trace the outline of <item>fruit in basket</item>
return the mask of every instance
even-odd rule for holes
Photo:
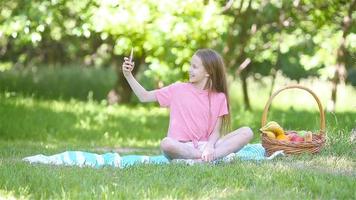
[[[285,141],[289,141],[289,138],[284,134],[279,135],[277,136],[277,140]]]
[[[288,137],[290,141],[295,142],[302,142],[306,141],[307,142],[311,142],[312,140],[312,132],[310,131],[289,131],[289,134],[287,134],[287,138]]]
[[[303,142],[304,140],[305,139],[297,134],[293,133],[289,134],[288,136],[290,139],[290,141],[295,142]]]
[[[305,139],[302,137],[296,137],[295,140],[295,142],[304,142]]]
[[[307,133],[307,131],[303,130],[302,131],[298,131],[297,134],[301,137],[305,137]]]
[[[306,137],[304,137],[306,142],[311,142],[312,140],[312,132],[310,131],[308,131],[305,136]]]
[[[286,136],[288,137],[291,142],[291,139],[297,135],[297,133],[295,132],[288,132]]]
[[[275,134],[271,131],[261,131],[267,135],[267,137],[268,137],[272,139],[275,139],[276,138]]]
[[[271,121],[269,122],[265,125],[265,126],[260,129],[262,132],[265,131],[270,131],[274,133],[276,135],[274,136],[284,135],[284,131],[282,127],[276,122],[275,121]]]

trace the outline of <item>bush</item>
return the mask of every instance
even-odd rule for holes
[[[93,68],[71,67],[54,68],[42,67],[31,67],[33,68],[20,69],[22,70],[14,69],[0,73],[0,91],[4,91],[20,93],[26,95],[32,95],[36,97],[52,99],[70,99],[72,98],[81,100],[85,100],[89,98],[95,100],[100,100],[105,99],[109,90],[113,88],[116,78],[114,70],[107,68]]]

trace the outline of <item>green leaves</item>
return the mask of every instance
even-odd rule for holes
[[[28,3],[15,0],[1,3],[0,20],[0,53],[2,65],[2,70],[9,69],[8,63],[20,65],[47,64],[82,63],[86,65],[102,66],[115,65],[134,47],[136,57],[145,67],[148,78],[169,82],[185,78],[191,56],[199,48],[214,48],[223,54],[230,72],[234,73],[240,64],[247,58],[252,60],[247,70],[252,74],[268,75],[272,68],[282,71],[288,78],[299,79],[321,74],[324,78],[331,77],[330,72],[336,61],[336,51],[341,41],[343,20],[347,13],[351,3],[343,0],[331,1],[312,1],[308,0],[294,1],[234,1],[229,10],[222,12],[226,1],[211,1],[165,0],[161,1],[147,0],[130,1],[126,0],[85,0],[80,2],[71,0],[35,1]],[[356,42],[354,20],[345,43],[349,53],[346,57],[346,69],[352,68]]]

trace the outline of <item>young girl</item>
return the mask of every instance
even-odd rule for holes
[[[170,119],[168,133],[167,137],[161,141],[161,149],[165,155],[171,159],[200,159],[207,162],[223,157],[231,153],[236,152],[249,142],[253,136],[252,130],[248,127],[242,127],[220,138],[222,130],[227,131],[230,124],[229,106],[229,102],[224,63],[220,55],[211,49],[199,49],[193,56],[191,60],[191,66],[189,70],[189,83],[175,83],[157,90],[147,91],[136,81],[131,72],[135,64],[125,57],[122,67],[123,73],[133,91],[141,102],[151,102],[158,101],[161,106],[170,108]]]

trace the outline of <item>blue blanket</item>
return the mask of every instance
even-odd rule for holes
[[[40,154],[23,158],[24,161],[31,163],[38,163],[56,165],[79,166],[79,167],[88,166],[98,168],[106,166],[116,167],[121,168],[132,166],[138,164],[167,164],[172,162],[168,159],[163,155],[154,156],[136,155],[131,155],[121,156],[117,153],[113,153],[97,154],[88,152],[78,151],[66,151],[61,153],[49,156],[47,156]],[[230,162],[235,159],[246,160],[270,160],[274,158],[279,155],[284,155],[282,151],[278,151],[269,157],[265,157],[265,150],[261,144],[248,144],[239,151],[235,153],[232,153],[225,157],[221,159],[213,161],[212,164],[217,164],[223,162]],[[190,165],[196,164],[195,160],[187,159],[177,159],[172,161],[178,163],[184,163]]]

